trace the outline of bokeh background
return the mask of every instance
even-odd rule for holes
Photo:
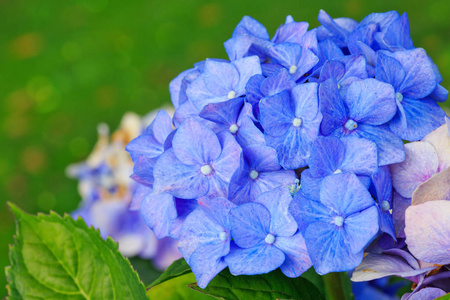
[[[425,1],[395,0],[358,1],[354,0],[331,1],[275,0],[206,1],[200,0],[179,1],[171,0],[129,1],[111,0],[59,1],[39,0],[0,0],[0,226],[0,269],[9,264],[8,245],[13,242],[14,220],[6,205],[7,201],[14,202],[29,213],[55,211],[61,214],[75,209],[80,200],[77,190],[77,182],[66,177],[64,172],[67,165],[84,159],[94,146],[97,136],[96,127],[99,122],[106,122],[112,130],[117,127],[123,114],[129,110],[143,115],[153,109],[169,102],[168,83],[179,73],[206,58],[227,58],[223,46],[242,16],[249,15],[263,23],[272,35],[289,13],[297,20],[310,22],[310,27],[318,26],[317,15],[321,7],[334,17],[350,17],[359,21],[368,13],[395,10],[409,13],[412,38],[416,47],[423,47],[439,67],[444,79],[443,86],[450,89],[450,5],[448,0]],[[6,294],[4,272],[0,271],[0,298]]]

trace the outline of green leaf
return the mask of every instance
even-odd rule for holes
[[[196,283],[190,284],[189,287],[200,292],[222,299],[311,299],[316,300],[325,299],[322,294],[313,283],[301,277],[297,278],[288,278],[278,269],[267,274],[248,276],[235,276],[230,273],[228,269],[225,269],[212,280],[204,290],[198,287]]]
[[[137,256],[133,256],[135,257],[129,257],[128,259],[130,262],[132,266],[136,271],[139,276],[140,280],[143,282],[144,286],[147,286],[160,277],[163,272],[155,267],[152,262],[152,260],[148,259],[141,258]]]
[[[183,275],[175,277],[171,277],[171,280],[166,280],[151,288],[147,291],[147,295],[149,299],[153,299],[157,300],[161,299],[182,300],[186,299],[193,300],[211,300],[215,298],[205,294],[199,293],[189,288],[188,289],[188,285],[196,281],[194,274],[190,272]]]
[[[436,299],[437,300],[449,300],[450,298],[450,293],[448,293]]]
[[[74,220],[68,215],[62,217],[53,212],[48,215],[39,214],[34,216],[25,213],[14,205],[10,204],[11,209],[17,220],[17,229],[14,245],[10,247],[10,256],[11,266],[6,269],[6,273],[8,280],[9,299],[146,299],[145,289],[138,276],[129,263],[119,252],[117,244],[111,239],[103,240],[95,229],[88,227],[82,219]]]
[[[164,272],[161,276],[148,286],[148,288],[151,288],[164,282],[172,279],[192,272],[189,266],[184,259],[185,258],[180,258],[171,264]]]

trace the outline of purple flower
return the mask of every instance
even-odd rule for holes
[[[388,84],[372,79],[367,79],[353,83],[349,86],[346,97],[342,99],[335,79],[329,79],[320,85],[319,92],[319,96],[323,120],[321,124],[321,132],[324,136],[333,135],[340,138],[345,138],[349,136],[355,136],[371,140],[377,145],[378,155],[378,163],[380,166],[399,162],[404,160],[404,148],[402,140],[391,131],[386,123],[392,119],[396,112],[395,96],[394,89]]]
[[[224,256],[228,254],[230,250],[230,229],[229,210],[236,206],[225,198],[218,198],[210,199],[203,197],[198,199],[199,207],[188,216],[183,225],[179,241],[179,249],[186,261],[190,266],[197,279],[197,283],[201,288],[205,288],[212,278],[213,278],[226,267]]]
[[[297,225],[288,211],[289,204],[292,198],[287,188],[279,187],[262,194],[253,202],[244,204],[235,208],[230,211],[231,234],[236,245],[225,258],[231,273],[235,275],[245,274],[250,275],[266,273],[280,267],[283,273],[289,277],[297,277],[310,268],[311,264],[302,235],[297,230]]]
[[[389,124],[391,130],[404,140],[416,141],[422,138],[429,132],[444,124],[445,113],[433,99],[429,98],[424,98],[431,94],[436,87],[436,80],[432,65],[430,60],[423,49],[416,49],[412,50],[399,51],[394,53],[382,52],[378,53],[376,69],[376,79],[389,83],[394,87],[398,112]]]
[[[277,150],[280,165],[287,169],[296,169],[307,165],[310,153],[311,144],[317,137],[322,116],[319,110],[317,95],[317,83],[308,83],[306,84],[298,85],[292,90],[291,94],[285,91],[274,96],[263,99],[260,103],[260,109],[261,113],[260,120],[261,124],[264,129],[267,144]]]
[[[289,210],[296,220],[305,239],[306,245],[316,272],[320,274],[350,270],[359,265],[363,257],[364,249],[378,231],[378,213],[373,199],[370,194],[353,173],[341,173],[326,177],[322,182],[320,190],[320,197],[316,199],[307,198],[300,192],[295,195]]]
[[[261,74],[261,68],[258,56],[252,56],[236,60],[232,62],[207,59],[205,63],[205,69],[203,73],[188,86],[186,92],[189,99],[199,112],[208,104],[221,102],[241,96],[245,95],[245,87],[250,77],[257,74]]]
[[[226,196],[229,182],[233,173],[239,165],[239,158],[241,149],[231,134],[232,133],[224,132],[217,136],[211,130],[191,117],[182,123],[173,137],[172,148],[166,151],[161,155],[156,163],[154,170],[154,189],[156,193],[167,192],[176,197],[184,199],[193,199],[207,194],[211,196]]]
[[[294,171],[286,170],[282,170],[278,162],[276,151],[270,147],[258,145],[253,145],[243,149],[243,161],[239,169],[233,175],[230,182],[228,198],[234,203],[238,205],[245,203],[254,201],[257,196],[278,186],[289,186],[295,183],[296,176]]]

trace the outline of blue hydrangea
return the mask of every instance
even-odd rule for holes
[[[394,11],[370,14],[360,22],[347,18],[333,18],[321,9],[318,19],[322,26],[311,28],[307,22],[297,22],[289,15],[272,37],[261,23],[248,16],[243,17],[228,40],[223,44],[230,60],[209,58],[181,73],[171,82],[169,88],[175,112],[172,118],[161,111],[152,125],[126,147],[135,165],[132,178],[139,183],[132,204],[132,209],[139,209],[144,220],[158,238],[171,237],[178,239],[181,252],[193,271],[200,287],[204,287],[222,270],[228,266],[232,274],[262,274],[280,268],[287,277],[298,277],[312,265],[318,273],[348,271],[360,265],[365,252],[383,246],[381,252],[392,247],[405,247],[405,212],[411,204],[417,175],[434,166],[436,171],[444,171],[447,162],[426,166],[420,160],[407,158],[411,146],[404,146],[403,139],[413,141],[422,138],[433,130],[444,131],[445,114],[437,103],[446,100],[448,93],[440,84],[443,79],[436,66],[423,49],[414,47],[410,35],[408,16]],[[429,137],[424,140],[437,148],[439,158],[446,153],[446,139]],[[406,164],[415,171],[390,174],[392,170],[402,169]]]

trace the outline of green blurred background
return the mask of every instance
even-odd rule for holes
[[[93,147],[97,138],[96,125],[100,122],[105,122],[115,129],[126,110],[143,114],[170,101],[168,87],[170,80],[196,62],[208,57],[227,58],[222,44],[230,37],[235,26],[244,15],[250,15],[264,24],[272,35],[289,13],[297,20],[310,22],[310,27],[318,26],[317,15],[321,7],[334,17],[345,16],[360,20],[369,13],[396,10],[409,13],[412,38],[416,47],[423,47],[439,67],[444,79],[443,85],[449,90],[450,66],[450,29],[448,0],[428,1],[395,0],[359,1],[354,0],[338,1],[272,1],[264,0],[216,1],[186,0],[130,1],[108,0],[64,1],[0,0],[0,183],[0,264],[2,268],[8,264],[8,244],[13,242],[14,220],[5,203],[10,200],[30,213],[54,211],[61,213],[73,211],[78,205],[77,182],[66,178],[64,171],[67,165],[84,159]],[[5,273],[0,270],[0,286],[5,286]],[[6,289],[0,288],[0,297],[6,293]]]

